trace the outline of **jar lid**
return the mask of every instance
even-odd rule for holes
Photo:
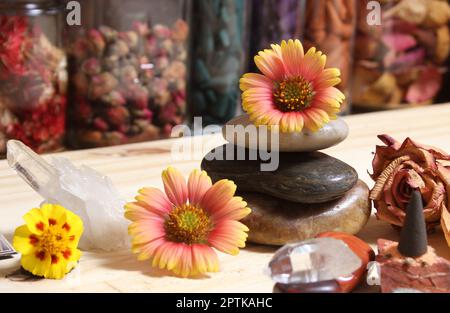
[[[48,15],[60,13],[63,6],[62,1],[56,0],[34,0],[30,1],[22,0],[2,0],[0,3],[0,15],[25,15],[27,16]]]

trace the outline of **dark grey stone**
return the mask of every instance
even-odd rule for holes
[[[234,181],[238,187],[238,191],[258,192],[289,201],[303,203],[322,203],[340,198],[355,185],[358,179],[358,174],[352,167],[339,160],[320,152],[300,153],[279,152],[279,168],[272,172],[264,172],[260,171],[262,163],[268,163],[261,160],[249,160],[249,150],[244,150],[246,155],[245,160],[237,160],[238,147],[223,145],[223,160],[211,160],[213,151],[202,161],[201,167],[208,172],[213,181],[228,179]],[[227,147],[235,151],[233,160],[226,160],[226,153]],[[252,151],[254,155],[258,155],[258,151]]]

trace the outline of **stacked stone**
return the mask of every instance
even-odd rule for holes
[[[348,125],[341,119],[330,122],[317,132],[313,133],[307,130],[297,133],[279,133],[279,150],[269,152],[273,158],[278,154],[278,168],[273,171],[261,171],[261,165],[272,162],[260,149],[254,150],[261,134],[254,138],[243,133],[226,131],[234,126],[241,126],[241,132],[251,123],[246,114],[232,120],[225,125],[223,132],[224,138],[230,143],[212,150],[202,161],[202,169],[206,171],[214,182],[224,179],[233,180],[237,186],[237,195],[242,196],[253,212],[242,221],[250,228],[249,241],[260,244],[283,245],[316,237],[320,233],[332,231],[354,234],[358,233],[368,221],[371,211],[371,205],[369,199],[369,190],[366,184],[359,179],[356,170],[344,162],[318,151],[338,144],[348,136]],[[239,149],[245,149],[245,159],[239,157]],[[241,135],[246,136],[246,140],[237,140]],[[268,130],[267,138],[271,138],[272,132]],[[256,159],[250,157],[258,155]]]

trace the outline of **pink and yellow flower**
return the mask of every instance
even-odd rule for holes
[[[309,49],[306,54],[300,41],[289,40],[288,42],[282,41],[281,45],[273,44],[271,48],[260,52],[255,58],[255,64],[263,74],[247,73],[240,79],[240,87],[243,92],[242,97],[244,111],[248,113],[251,120],[257,125],[278,126],[282,132],[300,132],[305,128],[315,132],[332,120],[337,118],[336,114],[340,111],[340,107],[345,98],[344,94],[335,87],[341,82],[339,68],[325,68],[326,62],[326,56],[314,48]]]
[[[152,259],[152,266],[170,270],[184,277],[193,276],[207,272],[216,272],[220,269],[217,255],[213,248],[228,254],[235,255],[239,253],[239,248],[245,247],[248,228],[239,221],[250,213],[247,203],[240,197],[235,197],[236,185],[228,180],[223,180],[213,183],[205,171],[194,170],[190,175],[187,184],[181,173],[175,169],[170,167],[162,173],[165,194],[157,188],[146,187],[140,190],[135,202],[127,203],[125,207],[125,217],[133,222],[129,225],[129,232],[132,237],[132,251],[138,254],[138,260]]]

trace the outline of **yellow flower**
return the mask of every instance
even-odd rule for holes
[[[76,264],[80,258],[81,253],[77,248],[83,229],[82,220],[76,215],[70,211],[59,205],[47,204],[43,204],[40,209],[35,208],[30,211],[23,217],[27,224],[17,228],[14,235],[13,244],[14,248],[22,254],[21,263],[22,267],[34,275],[51,279],[61,279],[76,266]]]

